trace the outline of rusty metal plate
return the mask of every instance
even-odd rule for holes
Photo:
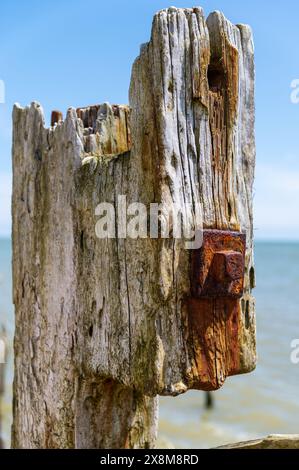
[[[240,299],[243,293],[246,238],[245,234],[218,230],[204,230],[202,247],[192,253],[191,274],[191,296],[187,301],[189,324],[189,343],[194,358],[192,375],[197,377],[193,384],[193,388],[204,390],[215,390],[221,387],[228,376],[239,374],[242,369],[240,358],[240,340],[241,316]]]

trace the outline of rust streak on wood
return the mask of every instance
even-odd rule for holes
[[[56,124],[63,120],[63,113],[57,110],[53,110],[51,114],[51,125],[52,127]]]

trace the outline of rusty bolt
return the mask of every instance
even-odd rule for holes
[[[194,252],[192,259],[192,293],[194,297],[201,298],[215,298],[219,297],[240,298],[243,294],[245,255],[246,240],[245,235],[237,232],[233,232],[216,230],[204,230],[203,245],[201,249]]]
[[[217,252],[214,254],[210,270],[211,274],[217,282],[230,282],[242,279],[244,275],[244,266],[243,257],[241,253],[233,251],[223,251],[221,252]]]
[[[241,253],[233,251],[221,251],[214,254],[207,278],[207,288],[206,293],[212,296],[219,296],[238,297],[242,295],[243,291],[244,265],[244,258]]]

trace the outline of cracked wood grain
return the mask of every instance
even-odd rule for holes
[[[201,8],[187,9],[170,8],[155,14],[150,42],[143,46],[132,70],[129,107],[106,104],[68,110],[66,118],[46,129],[41,107],[37,102],[26,108],[15,106],[13,118],[13,274],[16,317],[13,446],[37,448],[124,447],[154,447],[157,430],[157,395],[178,395],[190,389],[208,389],[220,387],[228,375],[249,372],[256,366],[254,300],[251,293],[254,282],[252,214],[252,190],[255,154],[254,131],[254,69],[251,30],[246,26],[233,26],[220,12],[212,13],[206,22]],[[221,302],[210,317],[210,311],[198,306],[196,322],[189,312],[191,259],[183,240],[117,238],[100,240],[95,234],[95,210],[100,201],[113,203],[118,218],[123,216],[119,203],[118,195],[126,195],[127,202],[177,204],[186,222],[192,218],[195,206],[201,204],[204,228],[242,231],[247,234],[245,285],[244,295],[228,320]],[[207,325],[205,338],[196,338],[197,317]]]

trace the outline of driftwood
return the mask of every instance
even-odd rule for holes
[[[232,444],[220,447],[217,449],[277,449],[299,449],[299,435],[271,435],[266,438]]]
[[[13,448],[154,447],[157,429],[157,395],[178,395],[190,389],[215,390],[221,386],[228,375],[250,372],[256,363],[254,301],[251,293],[254,283],[252,215],[252,190],[255,156],[254,127],[254,68],[251,32],[247,26],[234,26],[219,12],[211,14],[206,23],[201,8],[183,9],[170,8],[155,14],[150,42],[143,46],[133,67],[130,91],[130,107],[106,104],[68,111],[64,121],[56,111],[50,128],[45,127],[42,108],[37,102],[24,109],[16,104],[13,115],[13,267],[14,301],[16,313]],[[185,223],[193,223],[195,206],[201,206],[204,228],[242,232],[246,235],[244,292],[242,298],[231,303],[220,301],[203,302],[192,297],[191,286],[192,255],[182,239],[127,238],[116,230],[116,239],[99,239],[96,235],[96,208],[100,202],[112,202],[116,212],[115,227],[125,213],[118,195],[125,195],[128,203],[141,202],[148,207],[150,203],[177,204]]]

